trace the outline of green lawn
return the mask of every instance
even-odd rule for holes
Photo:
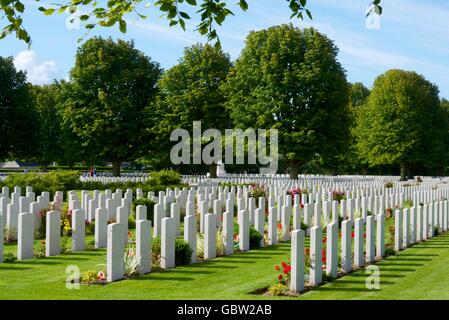
[[[288,259],[290,252],[290,244],[281,244],[275,246],[240,254],[216,259],[212,261],[173,269],[168,271],[153,273],[130,280],[125,280],[103,286],[93,286],[81,285],[80,290],[70,290],[65,287],[66,267],[73,264],[79,267],[82,272],[97,269],[96,265],[105,263],[105,250],[91,251],[0,265],[0,299],[7,299],[266,299],[270,297],[248,294],[254,290],[268,286],[273,283],[277,274],[273,267],[282,260]],[[301,296],[301,299],[449,299],[449,239],[449,235],[443,235],[404,251],[377,264],[381,271],[381,279],[380,290],[367,290],[365,286],[366,272],[362,270],[315,289]],[[16,244],[7,244],[4,251],[16,253]]]

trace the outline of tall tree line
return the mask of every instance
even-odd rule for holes
[[[169,161],[170,151],[175,142],[170,141],[170,133],[177,128],[183,128],[192,134],[192,121],[202,121],[202,129],[214,128],[223,133],[228,128],[279,129],[280,172],[287,172],[294,178],[298,173],[357,174],[375,173],[400,174],[403,179],[414,174],[445,174],[447,166],[449,119],[449,101],[440,99],[438,87],[415,72],[391,70],[379,76],[370,90],[360,83],[348,84],[345,71],[337,59],[338,49],[330,39],[312,28],[299,29],[289,25],[281,25],[248,34],[245,47],[235,62],[218,46],[198,44],[186,48],[177,65],[164,70],[148,56],[136,49],[133,42],[117,41],[95,37],[80,45],[69,79],[44,86],[33,86],[27,83],[25,73],[15,70],[11,58],[0,58],[0,159],[17,158],[35,160],[47,165],[54,161],[68,165],[81,161],[90,162],[107,161],[112,163],[114,175],[119,175],[121,162],[134,161],[155,167],[175,167],[184,172],[215,172],[215,164],[199,166],[175,166]],[[234,170],[245,170],[245,166],[235,166]],[[206,146],[210,140],[203,140],[201,145]]]

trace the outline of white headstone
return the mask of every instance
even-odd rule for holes
[[[175,267],[175,224],[173,218],[163,218],[161,222],[161,268],[166,269],[170,268]]]

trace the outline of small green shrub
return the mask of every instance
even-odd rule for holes
[[[259,232],[252,227],[251,226],[249,234],[250,250],[252,250],[260,248],[260,244],[261,240],[263,237]]]
[[[396,252],[392,246],[386,246],[385,251],[384,253],[385,257],[392,256],[396,254]]]
[[[274,284],[268,288],[268,293],[273,296],[277,296],[284,295],[287,293],[288,289],[289,288],[285,285],[281,283],[278,283]]]
[[[3,259],[3,263],[13,263],[17,261],[17,257],[14,254],[10,253],[5,253]]]
[[[187,265],[191,263],[191,259],[193,251],[190,246],[189,243],[181,239],[176,239],[175,246],[175,265],[178,266]]]
[[[150,178],[146,181],[147,184],[154,185],[176,185],[181,184],[181,175],[177,172],[173,170],[163,170],[159,171],[153,172],[150,174]]]
[[[131,208],[131,213],[135,218],[136,216],[136,207],[140,205],[143,205],[147,207],[147,220],[154,221],[154,208],[155,202],[147,198],[141,198],[133,200]]]
[[[129,215],[128,222],[128,229],[135,229],[136,227],[136,221],[134,216],[132,214],[130,217]]]
[[[393,188],[394,186],[393,182],[389,181],[385,183],[384,187],[387,188]]]
[[[95,233],[95,221],[86,221],[85,231],[86,235],[94,235]]]
[[[152,266],[158,267],[160,266],[161,250],[161,242],[160,237],[156,237],[152,239],[152,252],[151,250],[152,258]]]

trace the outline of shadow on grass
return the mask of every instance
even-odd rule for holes
[[[405,275],[395,274],[388,274],[386,275],[382,274],[381,277],[392,278],[402,278],[406,277]],[[350,275],[352,277],[362,278],[366,278],[370,276],[370,274],[355,273]],[[397,270],[401,270],[402,272],[402,269],[395,269]],[[380,271],[382,272],[383,270],[381,269]]]
[[[337,291],[356,292],[365,292],[363,293],[370,292],[377,292],[381,291],[381,289],[377,289],[357,288],[350,288],[339,286],[332,286],[334,287],[328,286],[322,286],[324,287],[315,288],[311,291],[309,292],[318,291],[316,292],[323,291]]]
[[[440,255],[438,254],[399,254],[396,256],[401,257],[410,257],[408,256],[413,257],[435,257]]]
[[[140,281],[191,281],[195,280],[194,278],[184,277],[176,277],[166,276],[164,275],[168,273],[159,273],[161,274],[155,273],[153,273],[149,275],[151,276],[140,276],[133,279],[131,280]]]
[[[26,270],[33,269],[28,267],[12,266],[8,266],[4,264],[5,265],[0,266],[0,270]]]

